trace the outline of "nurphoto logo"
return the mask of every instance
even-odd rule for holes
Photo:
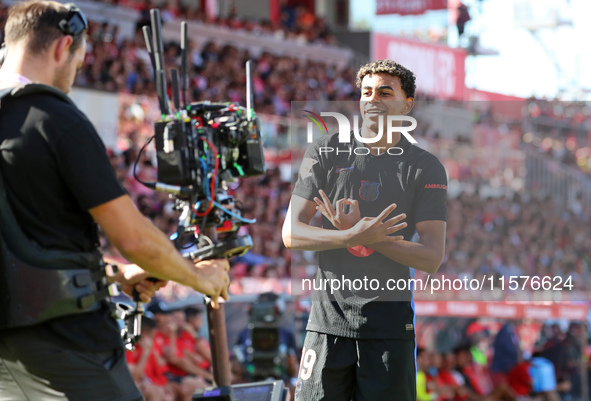
[[[359,115],[354,115],[352,124],[346,116],[337,112],[321,112],[320,115],[304,109],[304,112],[311,114],[304,116],[311,120],[307,126],[307,142],[312,144],[314,135],[314,124],[318,127],[321,133],[324,132],[328,135],[328,129],[323,117],[332,117],[336,119],[338,125],[339,143],[349,143],[351,140],[351,130],[353,132],[355,139],[361,143],[368,144],[376,143],[381,140],[384,135],[384,118],[379,119],[378,134],[374,137],[364,137],[360,135],[359,128]],[[393,133],[398,132],[402,134],[412,144],[418,143],[409,132],[414,130],[417,126],[417,122],[414,117],[402,115],[388,115],[386,123],[386,134],[388,143],[393,143],[392,139]],[[403,149],[398,147],[391,147],[386,150],[390,155],[399,155],[403,153]],[[355,148],[354,153],[360,155],[369,154],[369,148]],[[336,151],[331,147],[321,147],[320,153],[328,153]],[[410,125],[393,125],[393,121],[410,122]],[[337,149],[337,154],[343,150]],[[378,147],[378,152],[382,148]]]

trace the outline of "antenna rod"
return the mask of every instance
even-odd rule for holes
[[[150,26],[145,25],[147,26],[143,26],[142,30],[144,35],[144,39],[146,44],[147,51],[149,55],[151,63],[152,68],[154,73],[154,80],[156,76],[156,68],[154,55],[153,46],[152,47],[153,41]]]
[[[181,78],[181,91],[182,97],[183,107],[187,107],[187,98],[186,94],[187,86],[188,74],[187,69],[188,47],[188,26],[186,20],[181,23]]]
[[[179,112],[180,110],[180,102],[179,81],[179,77],[178,70],[176,69],[172,69],[171,71],[172,85],[172,91],[174,106],[176,111]]]
[[[156,74],[156,89],[157,91],[159,104],[162,114],[169,115],[170,111],[168,103],[168,99],[166,93],[166,78],[164,70],[158,70]]]
[[[164,66],[164,49],[162,37],[160,11],[157,9],[150,10],[153,41],[153,47],[156,69],[156,86],[157,88],[160,106],[162,113],[168,115],[170,114],[170,110],[168,102],[167,89],[167,85]]]
[[[247,117],[249,121],[252,119],[252,111],[254,104],[253,98],[252,77],[252,72],[251,68],[252,64],[252,60],[248,60],[246,63],[246,91],[247,113]]]

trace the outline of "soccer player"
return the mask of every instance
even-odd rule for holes
[[[321,283],[327,280],[340,280],[339,288],[315,291],[302,357],[295,401],[320,401],[381,400],[416,401],[415,324],[414,302],[408,286],[399,289],[395,286],[409,281],[414,272],[410,267],[434,274],[442,262],[445,244],[447,179],[445,169],[436,157],[415,145],[399,132],[394,132],[389,143],[387,134],[372,143],[364,143],[351,136],[349,143],[340,143],[338,134],[323,136],[307,149],[292,196],[283,229],[283,240],[288,248],[319,251],[319,265],[316,280]],[[411,71],[391,60],[378,60],[362,67],[357,74],[357,86],[361,89],[360,110],[364,122],[359,133],[365,140],[378,137],[381,123],[386,128],[389,116],[402,116],[408,114],[414,105],[415,77]],[[313,227],[309,223],[318,210],[323,214],[323,228]],[[372,288],[349,285],[354,280],[372,284]],[[419,240],[411,242],[416,232]],[[338,150],[332,152],[322,151],[330,148]]]

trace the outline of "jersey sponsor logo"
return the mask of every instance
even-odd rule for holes
[[[344,167],[338,167],[338,165],[334,173],[340,173],[344,171],[348,171],[354,169],[354,166]]]
[[[424,188],[427,189],[443,189],[447,190],[447,185],[441,184],[426,184]]]
[[[300,168],[299,173],[302,179],[303,179],[307,178],[313,175],[312,170],[313,166],[318,163],[318,161],[314,159],[306,157],[302,161]]]
[[[376,182],[372,182],[365,180],[361,180],[361,186],[359,190],[359,194],[361,198],[366,201],[371,201],[369,202],[375,201],[378,197],[380,193],[379,189],[381,184]]]

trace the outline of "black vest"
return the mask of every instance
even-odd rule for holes
[[[102,255],[98,249],[94,252],[75,252],[43,248],[26,236],[17,222],[7,197],[7,189],[0,170],[0,330],[33,325],[58,317],[98,310],[101,301],[108,297],[108,292]],[[40,93],[46,93],[57,97],[65,102],[73,103],[64,93],[52,87],[40,84],[27,84],[16,87],[0,90],[0,101],[6,101],[10,98]],[[0,153],[3,146],[0,142]]]

